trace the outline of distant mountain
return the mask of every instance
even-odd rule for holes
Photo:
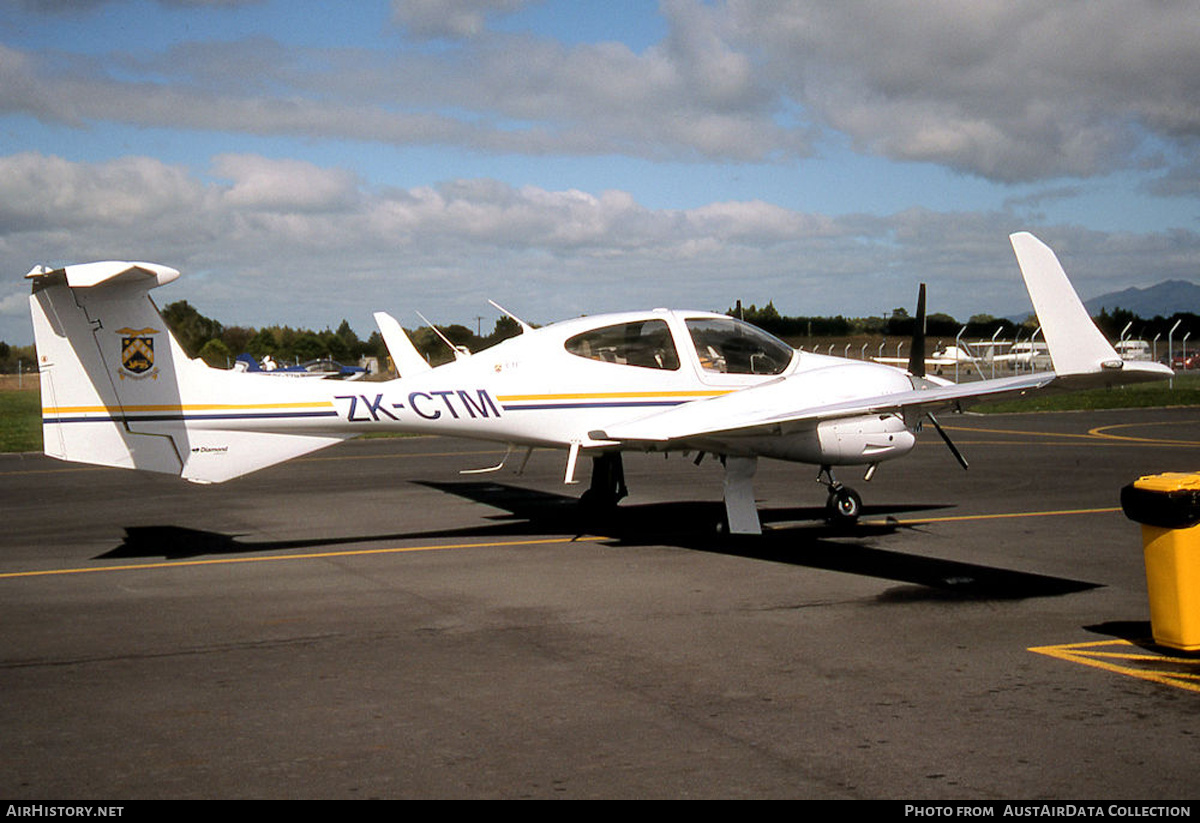
[[[1106,294],[1083,301],[1088,313],[1093,317],[1099,314],[1103,307],[1111,313],[1116,308],[1124,309],[1148,320],[1156,316],[1168,317],[1177,312],[1188,312],[1200,314],[1200,286],[1187,281],[1169,280],[1144,289],[1134,288]]]

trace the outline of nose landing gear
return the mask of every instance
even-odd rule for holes
[[[843,485],[834,478],[830,466],[821,466],[817,480],[828,488],[828,496],[826,504],[826,519],[832,526],[849,526],[857,522],[862,510],[862,499],[854,490]]]

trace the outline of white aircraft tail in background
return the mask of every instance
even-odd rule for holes
[[[701,451],[722,457],[727,527],[736,534],[760,531],[752,484],[759,456],[813,464],[828,489],[828,519],[849,524],[860,515],[861,498],[833,478],[833,466],[866,466],[868,480],[880,463],[908,454],[923,420],[929,418],[965,468],[966,464],[932,414],[985,398],[1051,386],[1110,385],[1171,377],[1170,369],[1155,363],[1123,363],[1089,319],[1052,251],[1029,233],[1012,238],[1056,371],[954,385],[924,376],[924,342],[915,343],[909,369],[800,352],[751,325],[710,312],[656,310],[579,318],[535,329],[521,322],[522,335],[435,369],[423,361],[396,320],[381,312],[375,316],[402,377],[383,383],[287,380],[211,368],[187,357],[165,324],[148,291],[178,278],[178,271],[157,264],[114,261],[31,270],[31,306],[41,377],[45,453],[59,459],[174,474],[198,483],[221,482],[371,431],[407,431],[479,438],[518,447],[563,449],[567,454],[565,481],[572,482],[579,457],[592,456],[591,484],[581,500],[590,510],[612,507],[625,495],[621,451]]]

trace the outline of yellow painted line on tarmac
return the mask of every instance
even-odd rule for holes
[[[1106,641],[1032,647],[1028,651],[1066,661],[1190,691],[1200,692],[1200,657],[1180,657],[1160,655],[1149,652],[1125,640],[1110,640]]]
[[[1013,440],[987,439],[975,439],[959,437],[954,437],[955,445],[982,446],[1035,446],[1039,448],[1076,448],[1082,444],[1076,442],[1048,442],[1044,441],[1032,443]],[[1148,443],[1126,442],[1097,438],[1090,445],[1098,447],[1111,448],[1131,447],[1153,445],[1171,445],[1157,441]],[[932,437],[929,442],[935,442]],[[961,432],[970,431],[965,429]]]
[[[1113,434],[1113,430],[1168,425],[1200,425],[1200,420],[1188,420],[1186,421],[1159,421],[1143,423],[1134,423],[1114,424],[1092,428],[1086,433],[1061,433],[959,426],[942,426],[948,431],[964,434],[997,434],[1046,438],[1062,438],[1074,440],[1088,440],[1099,445],[1134,445],[1189,446],[1200,447],[1200,440],[1171,439],[1154,437],[1143,437]],[[996,444],[993,440],[990,444]]]
[[[951,426],[943,425],[944,430],[965,433],[982,433],[1057,438],[1068,438],[1092,440],[1097,440],[1096,436],[1091,434],[1043,432],[1035,431],[969,427],[963,426]]]
[[[131,571],[186,567],[268,562],[306,560],[446,550],[492,548],[505,548],[562,543],[594,542],[610,538],[601,536],[564,537],[527,540],[395,547],[376,549],[348,550],[301,554],[285,554],[251,557],[239,557],[100,566],[18,572],[0,572],[0,579],[8,579],[102,572]],[[247,550],[253,550],[253,546],[246,546]]]
[[[61,468],[43,469],[28,469],[0,472],[0,476],[12,476],[79,472],[94,471],[102,471],[110,467],[91,465],[81,465],[65,466]],[[40,453],[36,456],[41,457]]]
[[[1188,425],[1195,426],[1200,424],[1200,420],[1191,420],[1187,421],[1159,421],[1147,423],[1136,423],[1116,424],[1089,429],[1089,435],[1104,439],[1142,444],[1149,444],[1179,446],[1200,446],[1200,441],[1141,437],[1112,434],[1113,430],[1129,428],[1138,428],[1162,425]]]
[[[1102,508],[1093,508],[1024,512],[1015,512],[969,515],[935,517],[899,520],[866,520],[860,521],[865,525],[884,525],[888,524],[915,525],[939,522],[970,521],[1038,517],[1064,516],[1113,513],[1122,511],[1121,507],[1106,507]]]

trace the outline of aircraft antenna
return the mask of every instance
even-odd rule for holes
[[[533,331],[533,327],[494,301],[489,299],[487,302],[492,306],[519,324],[523,332]]]
[[[469,355],[470,351],[465,351],[461,348],[453,344],[446,335],[441,332],[438,328],[418,311],[417,314],[449,348],[456,360]]]

